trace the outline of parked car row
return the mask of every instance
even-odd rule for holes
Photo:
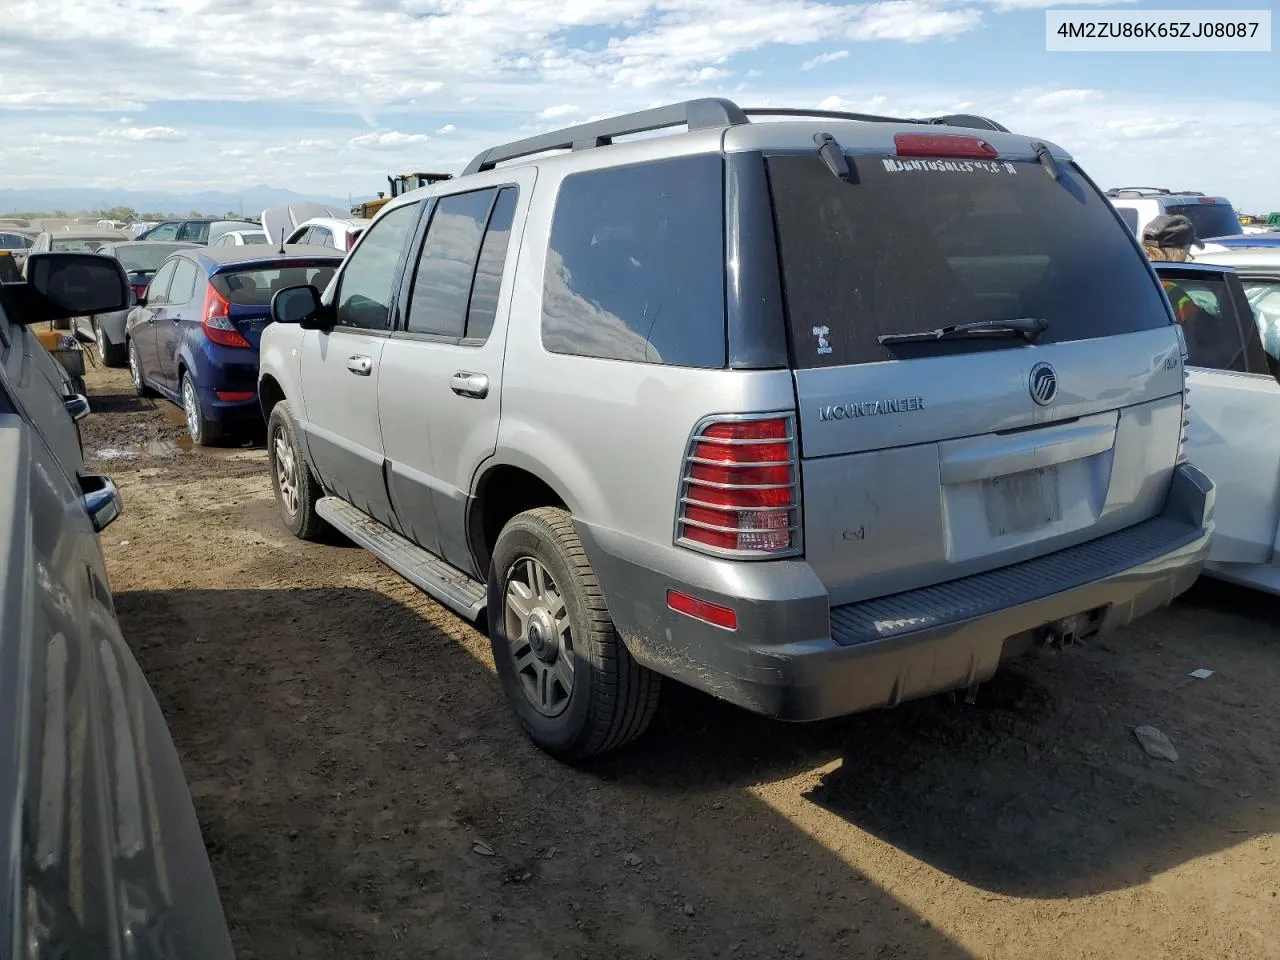
[[[132,306],[90,322],[108,362],[128,361],[136,390],[178,403],[198,444],[263,431],[281,520],[302,539],[335,527],[456,612],[486,620],[503,689],[520,724],[545,751],[575,761],[621,745],[644,731],[664,680],[690,684],[759,713],[800,720],[834,716],[979,683],[1032,642],[1073,640],[1113,629],[1178,596],[1202,571],[1266,586],[1272,583],[1280,514],[1280,382],[1268,325],[1275,287],[1266,270],[1244,273],[1228,260],[1259,253],[1220,243],[1194,263],[1149,263],[1138,240],[1148,218],[1190,208],[1207,234],[1242,229],[1226,200],[1148,187],[1099,192],[1067,151],[971,115],[911,121],[804,111],[763,124],[729,101],[695,101],[569,128],[484,151],[462,175],[395,196],[368,222],[301,205],[264,210],[257,244],[230,230],[204,244],[176,244],[130,271]],[[1185,290],[1199,312],[1175,316],[1161,280]],[[682,126],[688,131],[616,144],[629,133]],[[121,262],[155,240],[112,247]]]

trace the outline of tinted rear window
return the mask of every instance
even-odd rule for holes
[[[82,237],[64,237],[52,236],[50,243],[51,252],[60,252],[95,253],[104,245],[111,242],[109,237],[88,238]]]
[[[0,232],[0,249],[25,249],[30,247],[33,241],[29,237],[20,234]]]
[[[1109,202],[1064,163],[1057,183],[1035,162],[906,161],[870,156],[850,157],[851,183],[838,180],[816,156],[777,156],[768,161],[784,280],[784,290],[796,366],[813,367],[892,360],[959,350],[1004,348],[1018,340],[879,345],[879,335],[917,332],[965,322],[1035,317],[1049,321],[1040,343],[1101,337],[1168,325],[1166,306],[1133,239],[1116,219]]]
[[[148,271],[156,271],[166,258],[176,250],[182,248],[176,245],[160,243],[147,243],[136,247],[117,248],[116,253],[117,258],[128,272]]]
[[[1200,239],[1241,234],[1242,228],[1234,209],[1230,204],[1201,203],[1167,206],[1165,212],[1170,215],[1182,215],[1187,217],[1193,224]]]
[[[336,271],[339,261],[314,263],[303,262],[281,267],[256,267],[221,272],[213,276],[211,282],[215,289],[233,305],[250,306],[268,306],[275,292],[292,286],[311,285],[322,291]]]

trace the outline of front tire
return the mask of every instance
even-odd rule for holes
[[[207,446],[221,439],[222,431],[221,424],[206,417],[199,394],[193,379],[189,372],[183,374],[181,382],[181,394],[184,419],[191,439],[196,445]]]
[[[140,360],[135,342],[130,337],[127,341],[127,355],[131,378],[136,395],[142,398],[154,396],[155,392],[145,384]]]
[[[657,707],[661,677],[636,663],[615,630],[601,591],[567,511],[546,506],[516,515],[503,529],[494,548],[488,583],[488,624],[495,663],[504,694],[524,731],[542,750],[564,761],[580,761],[622,745],[644,733]]]
[[[92,321],[92,327],[100,358],[104,366],[111,367],[123,367],[128,361],[128,355],[126,345],[113,343],[106,339],[97,318]]]
[[[272,409],[267,426],[267,451],[274,493],[283,524],[297,537],[304,540],[319,540],[327,533],[328,525],[316,514],[315,505],[323,494],[297,444],[295,427],[288,401],[281,401]]]

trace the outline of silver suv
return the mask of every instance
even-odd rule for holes
[[[665,676],[772,717],[811,721],[980,683],[1007,657],[1046,639],[1068,640],[1114,627],[1170,601],[1198,576],[1211,530],[1212,483],[1182,460],[1184,374],[1180,338],[1157,278],[1109,202],[1063,150],[971,116],[914,120],[809,111],[745,111],[727,100],[701,100],[588,124],[486,150],[457,178],[397,197],[377,216],[326,290],[298,287],[278,292],[262,343],[260,385],[274,486],[284,524],[305,539],[333,526],[458,613],[486,618],[502,688],[526,732],[552,755],[575,760],[621,745],[646,729]],[[615,143],[615,137],[679,126],[688,131]]]

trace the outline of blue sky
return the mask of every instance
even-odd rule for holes
[[[1164,184],[1226,194],[1245,209],[1280,210],[1280,64],[1275,53],[1046,53],[1045,8],[1198,10],[1211,4],[1169,0],[1132,3],[1035,0],[894,0],[844,4],[833,0],[566,0],[92,0],[6,0],[0,27],[0,114],[7,134],[0,146],[1,184],[12,187],[94,186],[232,190],[262,183],[338,197],[369,194],[395,169],[457,169],[476,151],[495,142],[598,116],[694,96],[725,95],[745,105],[831,106],[915,115],[958,110],[987,113],[1016,130],[1050,138],[1071,150],[1100,183]]]

